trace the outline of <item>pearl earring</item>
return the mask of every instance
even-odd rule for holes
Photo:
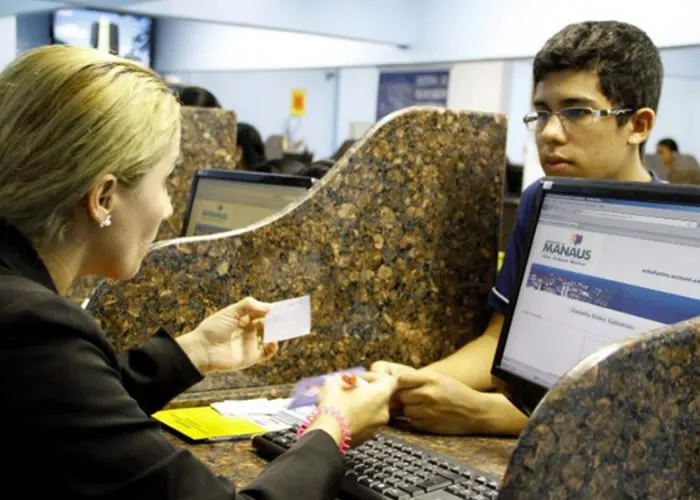
[[[99,224],[100,228],[103,228],[111,226],[112,222],[111,214],[106,214],[102,219]]]

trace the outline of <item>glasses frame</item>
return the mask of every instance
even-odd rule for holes
[[[595,122],[604,117],[613,116],[619,116],[633,112],[633,110],[625,108],[621,109],[596,109],[584,106],[571,106],[555,112],[542,110],[529,112],[523,118],[523,122],[528,130],[533,131],[541,131],[546,127],[553,116],[557,116],[563,127],[565,122],[576,124],[576,119],[566,116],[566,113],[575,110],[585,110],[590,113],[588,116],[592,119],[591,123]],[[541,126],[537,126],[543,114],[546,119]]]

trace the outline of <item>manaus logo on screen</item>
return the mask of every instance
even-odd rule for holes
[[[583,241],[583,235],[579,233],[575,233],[571,235],[569,242],[564,242],[551,240],[547,240],[544,244],[542,252],[546,254],[552,254],[564,257],[573,258],[587,261],[591,259],[591,250],[582,247]]]

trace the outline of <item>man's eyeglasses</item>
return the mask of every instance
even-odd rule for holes
[[[532,131],[542,131],[547,125],[552,115],[556,115],[564,126],[566,122],[572,124],[579,126],[586,126],[603,117],[612,116],[617,116],[632,113],[632,109],[596,109],[585,107],[572,107],[553,112],[541,110],[531,112],[525,115],[523,121],[528,129]]]

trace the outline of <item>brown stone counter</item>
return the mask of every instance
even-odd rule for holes
[[[424,448],[429,448],[441,454],[447,455],[468,465],[500,477],[504,474],[511,453],[515,445],[515,439],[496,438],[431,436],[412,434],[388,428],[381,432],[399,437]],[[215,472],[229,478],[239,487],[249,483],[262,472],[268,462],[257,456],[250,441],[229,442],[189,445],[171,434],[165,433],[174,444],[187,448]]]
[[[483,437],[452,437],[415,434],[387,427],[382,432],[405,440],[417,445],[451,457],[468,465],[502,478],[516,443],[516,439]],[[217,473],[229,478],[239,487],[248,483],[261,473],[268,462],[257,456],[249,440],[236,442],[224,442],[209,444],[189,444],[166,431],[166,435],[174,444],[188,449]],[[172,407],[203,405],[227,399],[244,399],[258,397],[284,397],[290,391],[291,385],[263,387],[262,388],[187,394],[184,398],[173,402]]]

